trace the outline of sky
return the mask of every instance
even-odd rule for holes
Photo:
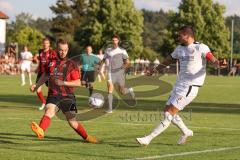
[[[34,18],[39,18],[37,17],[46,18],[50,18],[54,16],[49,8],[49,6],[50,6],[56,3],[56,0],[0,0],[0,11],[2,11],[10,17],[10,20],[14,20],[15,15],[16,15],[22,12],[26,12],[32,14]],[[180,0],[134,0],[134,1],[136,8],[141,9],[143,8],[156,11],[162,9],[167,12],[170,9],[176,11],[179,4]],[[220,4],[224,4],[226,7],[226,11],[225,16],[233,15],[235,14],[240,15],[240,0],[214,0],[215,2],[219,2]]]

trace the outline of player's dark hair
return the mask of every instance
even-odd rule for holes
[[[45,41],[49,41],[50,43],[50,39],[47,37],[46,37],[43,39],[43,43]]]
[[[193,27],[186,25],[184,26],[183,26],[179,29],[179,33],[180,32],[184,34],[187,34],[193,37],[194,39],[195,35],[195,32],[193,28]]]
[[[112,37],[112,39],[114,38],[118,38],[116,39],[120,40],[119,36],[116,34],[115,33]]]
[[[85,49],[86,48],[91,47],[92,49],[92,46],[90,45],[86,45]]]
[[[68,46],[68,42],[66,40],[60,39],[57,41],[57,45],[62,44],[67,44]]]

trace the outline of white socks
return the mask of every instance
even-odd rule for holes
[[[152,139],[156,137],[169,127],[173,118],[173,117],[169,112],[165,112],[164,115],[164,120],[161,121],[160,124],[158,124],[148,137],[152,140]]]
[[[29,75],[29,81],[30,85],[32,85],[31,74],[32,73],[27,74]]]
[[[101,82],[102,81],[101,78],[100,74],[98,74],[98,81]]]
[[[25,74],[23,73],[21,73],[21,76],[22,86],[25,85]],[[32,85],[31,74],[31,73],[28,74],[29,78],[29,84]]]
[[[182,120],[180,116],[176,114],[177,115],[172,116],[169,112],[165,112],[164,114],[164,118],[154,129],[149,135],[141,138],[137,138],[137,140],[140,144],[144,145],[148,145],[151,141],[153,139],[156,137],[168,128],[170,125],[172,123],[178,127],[182,132],[184,134],[180,139],[178,143],[178,144],[182,144],[186,142],[187,137],[192,136],[193,136],[193,132],[187,128],[187,127]]]
[[[25,76],[23,72],[21,75],[22,85],[26,84],[25,83]]]
[[[182,118],[178,115],[177,114],[173,116],[172,123],[178,127],[182,132],[184,135],[187,135],[189,130],[182,120]]]

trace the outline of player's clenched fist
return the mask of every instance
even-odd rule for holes
[[[31,86],[30,89],[31,92],[35,92],[37,89],[37,88],[36,84],[35,84]]]

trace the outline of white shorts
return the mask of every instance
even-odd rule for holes
[[[31,64],[27,64],[23,63],[21,65],[21,70],[24,71],[30,72],[31,68]]]
[[[184,86],[184,89],[182,86],[180,87],[175,86],[172,91],[166,104],[167,105],[172,105],[176,107],[177,109],[182,110],[195,99],[198,93],[199,87],[201,86],[196,86],[192,85],[194,86]]]
[[[120,86],[124,86],[125,84],[125,71],[124,70],[120,70],[120,71],[113,73],[109,72],[108,75],[108,81],[112,83],[112,84],[116,84]]]

